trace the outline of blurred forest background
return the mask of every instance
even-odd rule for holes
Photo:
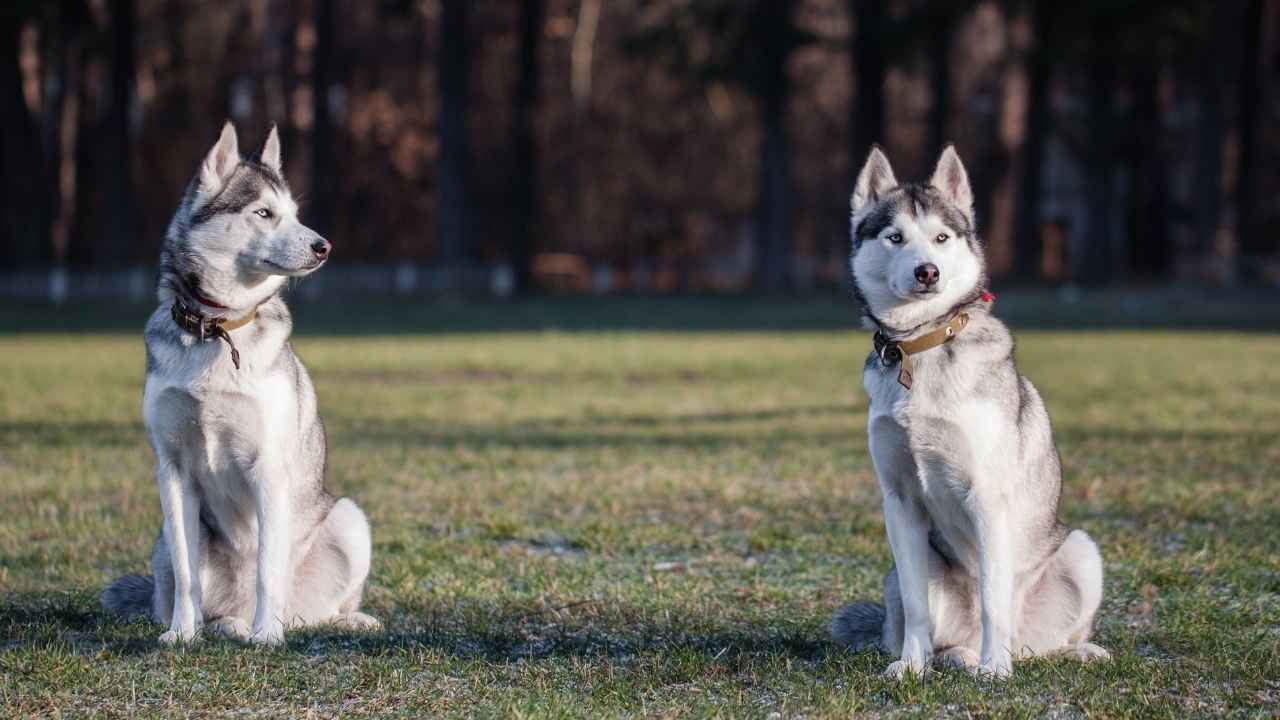
[[[991,272],[1000,283],[1098,285],[1185,281],[1230,284],[1280,283],[1280,6],[1280,0],[1171,1],[679,0],[222,0],[7,0],[0,10],[3,216],[0,226],[0,279],[9,295],[150,294],[160,238],[185,185],[226,117],[238,124],[242,148],[256,148],[272,122],[283,132],[286,174],[303,203],[303,219],[335,242],[335,263],[317,281],[351,289],[613,292],[800,291],[843,283],[851,182],[873,141],[885,146],[900,178],[925,178],[943,144],[954,140],[972,175]]]

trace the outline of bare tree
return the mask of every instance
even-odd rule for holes
[[[789,0],[765,0],[755,4],[752,19],[753,35],[759,42],[759,63],[756,86],[762,130],[756,226],[759,238],[755,281],[758,288],[770,292],[789,290],[792,284],[791,185],[786,116],[791,89],[786,64],[795,43],[793,21],[794,3]]]
[[[1128,266],[1134,275],[1149,278],[1163,277],[1172,265],[1175,249],[1171,244],[1168,159],[1165,154],[1162,115],[1159,97],[1159,66],[1154,62],[1138,61],[1132,79],[1132,117],[1127,134],[1128,160],[1133,168],[1133,187],[1130,196],[1128,225],[1130,230],[1128,250]]]
[[[335,24],[333,0],[315,0],[314,15],[316,42],[313,53],[311,85],[312,89],[311,169],[309,213],[311,223],[321,234],[331,234],[334,230],[335,208],[337,196],[333,125],[329,102],[333,79],[333,63],[335,51]]]
[[[1262,28],[1264,20],[1263,0],[1247,0],[1244,15],[1243,41],[1238,97],[1238,159],[1236,164],[1235,197],[1236,231],[1239,249],[1238,260],[1238,276],[1249,279],[1258,275],[1257,258],[1265,253],[1276,249],[1275,234],[1258,226],[1255,209],[1258,127],[1259,108],[1266,107],[1266,85],[1260,78]]]
[[[928,68],[931,102],[929,116],[926,162],[931,163],[951,140],[952,91],[953,87],[951,68],[952,64],[951,58],[958,22],[969,8],[968,0],[954,0],[946,3],[926,3],[926,12],[922,15],[926,28],[923,37]]]
[[[111,264],[120,266],[137,259],[134,248],[139,245],[136,235],[137,225],[132,173],[133,157],[133,139],[130,119],[134,97],[136,72],[135,51],[135,0],[111,0],[111,95],[107,125],[107,161],[104,167],[110,201],[108,244]]]
[[[6,267],[39,265],[47,262],[49,254],[43,174],[45,166],[41,157],[40,136],[23,94],[23,83],[19,63],[20,39],[23,25],[35,14],[29,3],[15,2],[0,8],[0,82],[0,117],[4,130],[0,135],[0,170],[3,174],[0,189],[4,194],[4,209],[0,224],[0,261]]]
[[[440,26],[440,57],[438,61],[439,90],[441,97],[441,114],[438,122],[440,142],[438,169],[438,261],[445,268],[456,268],[462,263],[467,247],[469,215],[466,172],[467,168],[468,144],[466,117],[470,67],[468,32],[469,0],[442,0],[443,11]]]
[[[1078,277],[1087,284],[1104,284],[1113,279],[1113,220],[1115,191],[1116,99],[1115,69],[1105,46],[1113,39],[1096,29],[1091,39],[1093,46],[1089,55],[1088,90],[1087,95],[1088,141],[1085,163],[1088,186],[1086,191],[1087,205],[1084,251]]]
[[[539,58],[540,45],[545,19],[545,0],[522,0],[519,21],[518,74],[512,121],[512,140],[514,164],[511,182],[511,194],[514,213],[511,235],[511,261],[514,267],[517,292],[527,292],[530,286],[532,254],[539,238],[539,191],[536,131],[535,124],[539,94],[540,65]]]
[[[853,99],[851,166],[855,174],[873,144],[885,142],[885,116],[884,86],[886,66],[883,38],[885,29],[884,6],[883,0],[849,0],[850,14],[854,24],[852,58],[855,87]],[[848,189],[852,191],[852,177]]]
[[[1222,111],[1223,87],[1227,82],[1229,72],[1222,58],[1238,42],[1230,18],[1234,2],[1212,3],[1209,11],[1210,31],[1202,37],[1200,52],[1199,113],[1196,142],[1196,190],[1194,194],[1194,225],[1201,256],[1207,259],[1215,256],[1221,212],[1222,190],[1221,180],[1223,157],[1224,123]]]
[[[1046,146],[1051,129],[1052,117],[1049,91],[1052,80],[1054,43],[1053,28],[1055,3],[1051,0],[1034,0],[1032,10],[1033,44],[1028,61],[1028,77],[1026,129],[1018,188],[1018,205],[1016,214],[1014,238],[1014,273],[1020,280],[1033,281],[1040,277],[1043,247],[1041,219],[1042,172]]]

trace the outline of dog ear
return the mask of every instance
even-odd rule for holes
[[[856,213],[877,202],[890,190],[898,185],[892,169],[887,158],[878,146],[873,147],[857,179],[851,201],[851,210]]]
[[[942,152],[929,184],[937,189],[947,201],[962,211],[972,222],[974,200],[967,172],[958,154],[952,145],[948,145]]]
[[[278,173],[281,172],[281,154],[280,143],[277,126],[273,124],[269,133],[259,154],[259,158],[260,162]]]
[[[229,119],[224,125],[218,140],[206,156],[201,166],[199,184],[201,190],[205,192],[213,192],[219,190],[235,169],[240,161],[236,131]]]

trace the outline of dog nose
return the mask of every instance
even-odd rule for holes
[[[331,249],[331,243],[323,238],[317,238],[310,246],[317,257],[322,259],[327,257]]]
[[[935,264],[929,263],[925,263],[916,267],[914,271],[914,275],[917,281],[926,287],[934,285],[938,282],[940,275],[939,270]]]

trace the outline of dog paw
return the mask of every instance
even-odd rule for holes
[[[1012,661],[1010,657],[1005,657],[985,662],[973,668],[972,671],[977,678],[990,680],[1003,680],[1012,676]]]
[[[159,643],[168,647],[172,647],[176,645],[194,642],[198,636],[198,630],[193,628],[189,629],[181,628],[175,629],[170,629],[159,636]]]
[[[248,641],[252,634],[250,626],[245,620],[235,617],[221,617],[207,624],[206,627],[209,633],[218,637],[240,641]]]
[[[333,627],[344,630],[367,632],[382,630],[382,623],[372,616],[361,612],[351,612],[336,615],[329,624]]]
[[[1075,645],[1069,649],[1068,655],[1082,662],[1088,662],[1105,661],[1111,658],[1109,651],[1102,647],[1092,643],[1084,642]]]
[[[922,663],[914,663],[905,659],[901,659],[891,663],[884,671],[883,676],[890,679],[900,680],[909,675],[917,677],[925,677],[928,672],[928,666]]]
[[[284,644],[284,628],[282,623],[276,622],[254,630],[250,636],[249,641],[256,644],[272,646],[278,646]]]

